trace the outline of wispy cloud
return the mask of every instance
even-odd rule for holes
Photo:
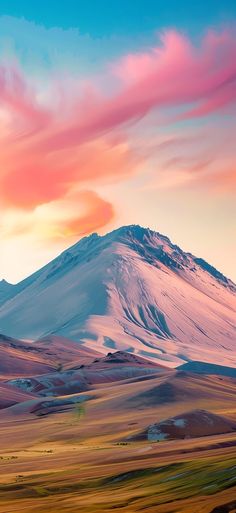
[[[17,222],[17,211],[21,210],[31,217],[39,206],[46,205],[58,212],[58,204],[64,205],[57,220],[48,217],[47,224],[51,223],[50,233],[60,237],[75,236],[101,228],[113,219],[115,209],[108,199],[100,197],[96,191],[97,186],[121,182],[146,168],[145,164],[150,158],[158,160],[162,171],[169,173],[174,169],[174,184],[190,183],[187,176],[195,176],[194,180],[223,190],[230,189],[235,182],[234,163],[220,158],[215,169],[213,150],[206,149],[205,142],[196,143],[202,130],[191,125],[191,135],[183,126],[195,119],[216,115],[216,122],[221,128],[222,119],[236,107],[236,39],[233,31],[226,30],[220,33],[209,31],[199,46],[194,46],[188,38],[174,31],[165,32],[156,46],[142,52],[130,53],[109,63],[104,74],[96,74],[93,79],[86,77],[74,78],[73,83],[63,78],[54,78],[42,90],[25,75],[18,65],[0,66],[0,112],[1,120],[0,143],[1,156],[0,197],[2,209],[15,211],[16,232],[20,233],[24,228]],[[155,144],[150,144],[150,135],[153,130],[153,120],[148,125],[149,116],[155,116],[157,127],[159,112],[167,125],[176,126],[177,136],[164,137],[160,135],[161,123]],[[35,222],[33,227],[26,222],[25,231],[39,228],[46,221],[42,218],[40,222]],[[76,204],[85,204],[84,214],[78,213]],[[70,204],[73,208],[73,216],[66,216]],[[214,130],[209,136],[214,147]],[[165,183],[171,187],[171,179],[167,176]],[[146,126],[141,138],[140,133],[142,126]],[[160,165],[160,154],[163,158]]]

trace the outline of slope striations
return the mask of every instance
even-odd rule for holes
[[[236,300],[236,286],[215,269],[203,260],[183,251],[166,237],[150,230],[136,226],[127,226],[114,231],[102,237],[94,234],[81,240],[39,271],[14,287],[11,298],[8,297],[0,309],[0,331],[11,336],[26,338],[42,338],[52,334],[70,338],[102,353],[107,353],[108,349],[128,351],[170,366],[176,366],[192,360],[199,360],[233,367],[236,363],[236,330],[235,326]]]

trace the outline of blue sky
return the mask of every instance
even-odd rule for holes
[[[41,24],[48,28],[59,27],[66,29],[74,27],[79,28],[82,34],[88,33],[94,37],[108,36],[112,34],[138,34],[148,32],[172,25],[180,29],[194,32],[204,30],[204,26],[215,25],[230,22],[236,18],[236,2],[232,0],[202,0],[190,2],[183,0],[94,0],[90,2],[82,0],[43,0],[39,1],[19,0],[1,0],[0,5],[0,15],[7,15],[17,17],[23,17],[28,20]]]

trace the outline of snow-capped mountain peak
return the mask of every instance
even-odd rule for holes
[[[191,360],[197,360],[228,365],[234,365],[236,361],[235,321],[236,302],[235,285],[203,260],[183,251],[166,237],[152,230],[135,225],[120,228],[103,236],[93,234],[82,239],[47,265],[14,287],[13,293],[0,308],[0,331],[15,337],[37,338],[51,334],[56,334],[71,338],[94,349],[106,353],[108,348],[132,352],[172,366]]]

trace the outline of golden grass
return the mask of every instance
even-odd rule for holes
[[[16,415],[2,411],[0,426],[1,447],[0,513],[102,513],[120,512],[125,513],[145,512],[156,513],[211,513],[215,506],[231,503],[236,499],[236,433],[226,434],[189,440],[168,441],[157,443],[129,441],[127,437],[151,423],[194,407],[207,408],[214,412],[228,414],[235,418],[235,388],[230,381],[228,386],[211,380],[212,396],[201,396],[199,383],[199,398],[194,405],[186,402],[147,408],[137,408],[132,401],[133,396],[162,381],[162,376],[150,382],[123,384],[99,387],[93,392],[94,398],[86,404],[82,415],[76,407],[63,413],[38,418],[31,414]],[[218,387],[223,389],[224,401],[218,397]]]

